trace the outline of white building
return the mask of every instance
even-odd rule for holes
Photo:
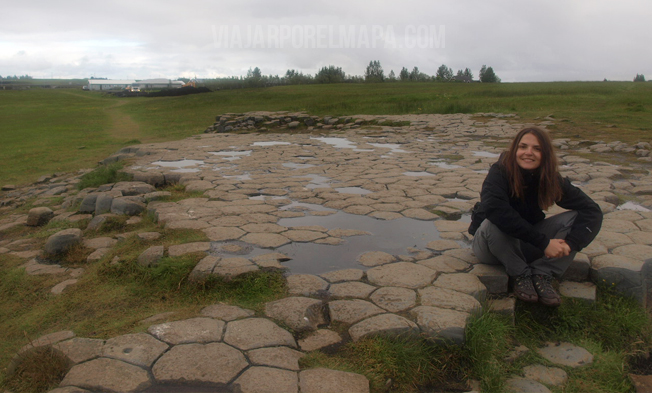
[[[88,90],[120,90],[128,88],[136,90],[173,88],[179,88],[184,85],[184,81],[175,81],[168,79],[158,78],[160,79],[150,79],[137,81],[135,80],[112,80],[92,79],[88,81]]]

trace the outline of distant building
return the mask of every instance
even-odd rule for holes
[[[137,81],[135,80],[108,80],[92,79],[88,81],[88,90],[117,90],[128,89],[137,91],[141,90],[152,89],[179,88],[183,86],[185,82],[179,81],[175,81],[168,79],[158,78],[160,79],[150,79]]]
[[[453,77],[453,81],[459,82],[470,83],[474,81],[468,76],[462,75],[455,75],[457,76]]]

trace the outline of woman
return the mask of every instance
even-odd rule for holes
[[[481,200],[474,208],[469,233],[474,234],[473,245],[474,253],[482,263],[504,265],[509,276],[514,278],[514,292],[517,298],[529,302],[539,302],[548,306],[558,306],[562,300],[551,284],[553,276],[560,277],[568,267],[576,252],[589,244],[596,236],[602,224],[602,213],[600,207],[582,191],[560,176],[557,165],[557,159],[549,136],[546,131],[536,127],[530,127],[522,130],[516,135],[509,148],[490,169],[482,187]],[[555,203],[569,211],[547,218],[543,212]]]

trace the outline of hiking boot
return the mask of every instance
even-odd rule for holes
[[[532,277],[530,274],[522,274],[522,275],[515,277],[514,288],[513,287],[514,293],[517,298],[526,302],[537,302],[539,299],[536,291],[533,284]]]
[[[537,293],[539,297],[539,302],[547,306],[554,307],[558,307],[561,303],[561,299],[559,294],[555,290],[552,285],[552,276],[546,275],[541,275],[537,274],[532,277],[532,280]]]

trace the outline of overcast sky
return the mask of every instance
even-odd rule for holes
[[[387,76],[392,69],[398,75],[402,67],[412,70],[415,66],[431,76],[443,63],[454,70],[470,68],[477,79],[481,65],[491,66],[503,82],[598,80],[631,80],[640,72],[652,80],[652,27],[652,1],[646,0],[365,0],[229,0],[221,1],[113,0],[109,1],[77,0],[37,1],[25,0],[5,2],[2,7],[3,20],[0,26],[0,76],[28,74],[36,78],[69,78],[106,77],[112,79],[131,79],[193,77],[201,78],[245,75],[249,68],[259,67],[263,74],[284,75],[289,68],[314,75],[322,66],[334,65],[342,68],[347,74],[362,75],[371,60],[379,60]]]

